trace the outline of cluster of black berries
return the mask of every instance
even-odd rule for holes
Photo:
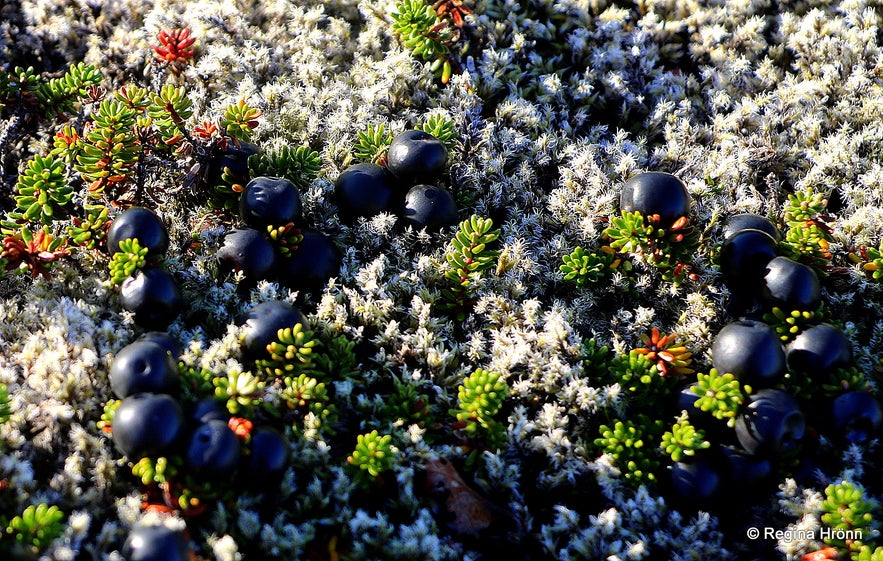
[[[274,177],[256,177],[247,183],[240,196],[240,217],[245,226],[226,232],[223,245],[218,253],[222,274],[232,271],[241,271],[249,282],[267,279],[276,279],[283,286],[311,291],[320,287],[339,271],[342,258],[341,251],[330,237],[315,230],[298,228],[302,218],[303,209],[299,193],[295,185],[287,179]]]
[[[113,222],[108,232],[107,239],[108,251],[112,257],[123,250],[120,245],[129,240],[137,240],[141,248],[147,248],[146,266],[139,268],[121,284],[121,304],[124,309],[133,313],[137,324],[148,329],[164,329],[180,312],[184,303],[179,287],[172,276],[160,263],[169,247],[169,237],[166,227],[153,211],[142,207],[132,207],[120,214]]]
[[[693,425],[710,431],[721,444],[719,458],[710,456],[693,462],[675,464],[672,475],[675,486],[682,495],[693,500],[708,501],[718,498],[725,488],[739,488],[744,496],[769,481],[776,467],[784,465],[801,455],[804,464],[811,465],[807,460],[817,442],[811,435],[824,434],[836,442],[860,443],[876,437],[883,422],[883,410],[875,397],[867,391],[842,387],[840,395],[832,399],[821,390],[839,370],[851,367],[852,347],[846,335],[837,327],[828,323],[792,327],[796,336],[786,346],[780,333],[761,318],[775,309],[791,311],[816,311],[821,303],[821,286],[816,272],[810,267],[778,254],[779,231],[772,222],[759,215],[741,214],[730,218],[724,228],[725,241],[720,253],[720,269],[734,299],[730,310],[741,310],[741,318],[723,327],[713,341],[711,352],[714,370],[730,374],[750,390],[735,416],[734,430],[725,430],[718,420],[695,406],[699,395],[689,386],[680,394],[679,405],[686,409]]]
[[[399,215],[404,224],[419,228],[439,229],[457,222],[457,208],[450,191],[436,185],[445,173],[448,161],[448,153],[444,144],[429,133],[416,130],[409,130],[397,135],[388,147],[386,159],[386,167],[371,163],[363,163],[350,166],[340,174],[335,184],[335,197],[342,219],[352,220],[358,217],[368,217],[383,212],[391,212]]]
[[[179,398],[182,383],[176,360],[180,350],[179,343],[166,333],[150,332],[117,352],[110,369],[109,379],[113,392],[121,401],[116,409],[111,422],[112,439],[118,450],[131,460],[175,455],[184,458],[184,467],[188,473],[212,481],[227,481],[236,473],[246,485],[278,483],[288,465],[287,442],[281,434],[269,427],[258,427],[247,431],[248,446],[243,445],[240,438],[230,425],[231,416],[220,400],[210,398],[183,404]]]

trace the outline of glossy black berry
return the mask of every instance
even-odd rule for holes
[[[237,141],[228,143],[225,148],[213,154],[207,165],[205,176],[206,182],[210,187],[231,183],[246,184],[249,180],[250,174],[248,166],[248,157],[259,153],[259,149],[256,145],[246,142]],[[225,181],[223,175],[227,175],[229,179]]]
[[[330,278],[335,277],[339,275],[343,255],[341,251],[330,237],[314,230],[305,229],[301,231],[303,238],[297,249],[290,257],[281,259],[278,269],[280,283],[286,287],[308,291],[313,291],[322,288]]]
[[[721,373],[731,373],[742,383],[756,388],[773,386],[782,380],[786,372],[786,358],[783,346],[775,330],[763,322],[752,320],[741,320],[725,325],[714,339],[711,352],[714,369]]]
[[[659,215],[659,226],[665,228],[669,227],[678,219],[689,215],[691,198],[683,182],[673,175],[662,172],[645,172],[632,177],[624,183],[620,197],[620,210],[630,212],[639,211],[644,218],[653,215]]]
[[[184,301],[178,286],[169,272],[162,268],[148,267],[138,271],[132,276],[126,279],[121,286],[121,304],[124,309],[133,313],[136,324],[148,329],[164,329],[176,318],[183,308]]]
[[[452,195],[445,189],[429,185],[420,184],[413,187],[406,193],[404,208],[402,217],[405,223],[412,226],[416,229],[426,228],[431,230],[437,229],[457,223],[457,207]]]
[[[369,217],[381,212],[393,210],[396,199],[396,191],[393,177],[387,169],[372,163],[362,163],[348,167],[338,177],[335,183],[335,200],[343,219],[350,220],[357,217]]]
[[[246,184],[240,198],[240,214],[242,219],[247,225],[263,231],[268,226],[280,226],[292,222],[299,222],[302,217],[302,205],[299,193],[295,185],[289,179],[263,176],[254,178]]]
[[[112,422],[112,437],[117,449],[131,460],[136,460],[145,456],[155,457],[163,455],[176,441],[181,434],[184,423],[184,415],[177,400],[166,394],[139,393],[124,398],[116,410]]]
[[[190,549],[189,542],[183,532],[174,530],[162,525],[136,525],[131,531],[122,548],[122,555],[125,561],[190,561]]]
[[[670,476],[672,489],[677,497],[686,503],[697,504],[706,504],[718,494],[721,488],[722,479],[720,473],[708,462],[701,459],[689,462],[677,462],[671,466]]]
[[[219,272],[223,275],[233,272],[242,271],[246,279],[252,282],[267,279],[271,277],[277,264],[277,252],[273,245],[264,234],[254,228],[243,228],[229,231],[225,234],[223,244],[216,255],[219,261]]]
[[[848,366],[852,359],[852,349],[850,341],[842,331],[833,325],[823,323],[809,328],[800,333],[787,347],[787,362],[789,370],[806,373],[815,378],[823,377],[839,368]]]
[[[416,130],[410,130],[401,133],[394,138],[388,148],[387,155],[387,167],[394,176],[404,182],[409,184],[433,182],[442,176],[446,168],[448,160],[448,153],[444,144],[431,134]]]
[[[722,459],[721,468],[727,486],[733,491],[732,496],[737,497],[747,491],[753,490],[759,483],[768,481],[773,473],[772,463],[769,459],[748,454],[744,451],[732,446],[721,446],[720,450]]]
[[[723,228],[722,236],[726,240],[742,230],[752,229],[764,231],[777,241],[780,241],[781,235],[777,227],[769,220],[761,215],[746,213],[734,215],[728,218]]]
[[[135,341],[119,351],[114,358],[109,371],[109,379],[111,387],[116,396],[121,399],[133,394],[144,392],[176,394],[180,388],[180,380],[177,369],[177,364],[166,348],[156,343],[148,341]]]
[[[719,260],[720,269],[729,288],[744,291],[759,292],[763,277],[766,273],[766,266],[777,255],[778,249],[776,240],[767,233],[760,230],[747,229],[738,232],[725,241],[721,249]]]
[[[219,479],[231,476],[239,463],[241,451],[240,440],[224,420],[211,419],[200,425],[193,432],[188,443],[185,458],[186,466],[194,473],[212,479]]]
[[[218,420],[222,421],[226,424],[230,418],[230,414],[227,409],[224,401],[210,397],[202,399],[195,404],[188,414],[188,420],[198,426],[211,420]]]
[[[862,391],[850,391],[834,399],[831,405],[831,423],[835,432],[845,440],[850,443],[860,444],[868,441],[878,436],[883,420],[883,410],[878,400],[868,392]]]
[[[276,340],[278,330],[292,327],[297,324],[308,325],[306,317],[296,308],[287,302],[277,301],[268,301],[251,308],[245,315],[244,320],[245,327],[244,340],[244,349],[252,356],[260,356],[266,353],[266,346]]]
[[[805,418],[796,400],[785,391],[774,389],[763,389],[750,396],[750,401],[744,411],[737,416],[735,427],[737,439],[744,450],[749,454],[767,457],[787,456],[792,455],[799,450],[806,428]]]
[[[246,458],[242,471],[243,480],[253,487],[266,488],[276,486],[280,483],[285,472],[289,465],[289,444],[285,437],[277,431],[269,427],[258,427],[252,431],[250,443],[250,453]]]
[[[768,307],[778,307],[784,310],[815,310],[820,302],[820,283],[816,272],[809,266],[792,260],[783,256],[778,256],[770,260],[766,267],[761,293],[761,298]]]
[[[136,238],[142,248],[147,246],[149,255],[163,255],[167,251],[169,244],[168,230],[156,214],[151,210],[141,207],[131,207],[116,217],[113,221],[107,236],[107,245],[108,251],[112,255],[120,251],[120,242],[129,239]]]
[[[140,341],[148,341],[160,345],[170,353],[173,359],[177,360],[181,355],[183,351],[183,348],[179,340],[164,331],[150,331],[141,335],[137,340]]]

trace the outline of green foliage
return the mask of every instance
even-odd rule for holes
[[[47,115],[53,113],[60,115],[64,113],[75,113],[76,109],[75,104],[78,99],[83,99],[87,97],[89,88],[100,84],[102,80],[101,73],[93,66],[81,62],[70,67],[66,73],[60,78],[54,78],[39,84],[35,93],[41,107]]]
[[[70,125],[63,125],[53,138],[53,148],[50,152],[50,156],[56,156],[62,159],[66,164],[75,161],[76,156],[79,152],[81,139],[75,129]]]
[[[0,70],[0,107],[10,106],[33,107],[37,105],[37,99],[36,92],[40,83],[40,79],[33,67],[24,68],[17,65],[10,74]]]
[[[457,233],[450,243],[450,248],[445,256],[448,266],[445,276],[451,286],[443,290],[442,295],[444,300],[438,308],[452,314],[458,322],[465,319],[474,283],[479,280],[483,271],[493,267],[499,251],[489,249],[489,245],[498,239],[500,230],[493,230],[493,220],[472,215],[470,219],[462,221]]]
[[[82,246],[88,249],[95,249],[105,241],[110,224],[109,216],[109,209],[102,205],[87,205],[85,209],[87,214],[84,220],[77,217],[72,217],[72,224],[67,227],[67,233],[71,241],[78,246]]]
[[[64,162],[51,155],[44,156],[36,155],[28,163],[26,170],[19,176],[16,186],[17,194],[15,198],[17,208],[23,212],[10,214],[10,218],[17,219],[23,219],[29,222],[38,222],[48,226],[61,217],[62,208],[69,204],[73,196],[73,189],[68,186],[64,171]]]
[[[805,328],[819,322],[823,318],[824,314],[821,305],[816,311],[803,310],[797,310],[785,311],[777,307],[773,307],[771,311],[764,314],[763,319],[766,323],[773,327],[779,336],[782,342],[786,344],[792,340]]]
[[[252,130],[258,126],[257,118],[262,114],[260,110],[247,104],[244,100],[240,100],[237,104],[228,105],[220,122],[221,127],[227,136],[243,141],[251,140]]]
[[[137,238],[130,238],[120,242],[120,251],[116,252],[112,257],[109,265],[111,281],[117,285],[121,284],[138,270],[142,268],[146,265],[149,248],[141,246]]]
[[[832,258],[829,246],[833,240],[833,231],[826,221],[826,216],[822,214],[828,202],[821,193],[815,193],[810,189],[804,192],[797,192],[788,196],[788,201],[785,206],[784,218],[787,229],[780,245],[784,255],[813,267],[819,272],[823,272]]]
[[[851,557],[851,561],[883,561],[883,546],[879,546],[875,548],[871,546],[862,544],[856,551],[854,547]]]
[[[604,230],[604,235],[611,239],[609,247],[619,252],[632,254],[641,252],[650,247],[650,241],[653,234],[653,227],[647,224],[639,211],[628,212],[623,211],[620,216],[610,217],[609,222],[610,226]]]
[[[735,417],[751,389],[749,386],[742,386],[732,373],[719,374],[716,369],[712,368],[707,375],[702,373],[697,373],[697,382],[692,388],[693,393],[699,397],[694,406],[703,411],[710,412],[716,418],[722,420],[726,419],[728,426],[733,427],[735,423]]]
[[[124,182],[134,173],[134,166],[140,154],[140,146],[133,129],[139,112],[116,99],[108,99],[101,102],[93,116],[92,124],[80,145],[80,151],[77,155],[75,167],[85,181],[89,183],[89,193],[93,196],[99,196],[110,186]]]
[[[458,148],[459,133],[453,120],[441,114],[430,114],[422,125],[423,132],[429,133],[444,144],[449,154]]]
[[[704,431],[696,429],[689,421],[686,412],[682,412],[675,423],[670,430],[663,433],[660,447],[663,452],[671,457],[673,462],[679,462],[684,456],[693,457],[696,451],[709,448],[711,443],[705,439]]]
[[[99,421],[96,422],[96,427],[103,432],[111,433],[112,429],[113,420],[116,411],[122,402],[120,399],[111,399],[105,403],[101,416]]]
[[[357,140],[353,150],[355,157],[374,163],[380,163],[385,157],[387,149],[393,138],[392,132],[386,130],[383,124],[376,125],[372,124],[368,124],[365,130],[357,132]]]
[[[317,414],[321,414],[329,398],[327,392],[326,385],[315,378],[303,373],[296,377],[288,376],[284,378],[281,396],[290,409],[305,408]]]
[[[862,535],[863,539],[867,539],[874,535],[876,524],[872,514],[878,503],[867,497],[864,488],[860,485],[845,481],[840,483],[828,485],[825,490],[826,499],[821,505],[824,512],[821,517],[821,521],[833,530],[832,537],[824,539],[827,544],[856,551],[861,547],[861,542],[855,542],[841,539],[838,534],[848,530]]]
[[[114,93],[114,98],[139,114],[147,110],[151,105],[151,96],[148,89],[137,85],[129,85],[122,87]]]
[[[833,397],[838,395],[843,392],[857,390],[865,391],[869,389],[870,383],[866,374],[858,366],[845,366],[837,369],[827,375],[826,379],[822,381],[821,387],[825,395]]]
[[[329,421],[335,419],[336,406],[332,401],[325,383],[305,373],[301,373],[297,376],[286,376],[282,381],[282,388],[279,395],[288,411],[296,412],[301,418],[308,413],[312,413],[321,424],[320,427],[328,433],[335,433],[328,425]],[[300,432],[301,428],[294,424],[293,428],[296,432]],[[282,417],[291,420],[286,414]]]
[[[350,378],[359,374],[358,365],[358,359],[355,353],[355,342],[349,340],[343,335],[338,335],[313,348],[311,373],[325,380]]]
[[[673,390],[679,384],[676,376],[663,376],[657,368],[657,364],[646,355],[632,349],[627,355],[618,355],[610,361],[609,372],[614,382],[618,383],[627,397],[628,403],[646,410],[658,409],[664,406]]]
[[[376,429],[369,433],[358,435],[355,449],[346,461],[357,470],[354,477],[360,485],[369,485],[383,473],[392,468],[398,450],[392,445],[392,435],[381,436]]]
[[[291,328],[278,329],[277,340],[267,345],[268,358],[263,358],[256,361],[257,367],[262,370],[270,377],[281,377],[296,370],[303,370],[310,367],[313,350],[318,343],[312,331],[304,329],[303,325],[299,323]]]
[[[615,252],[604,248],[595,253],[589,252],[578,245],[569,255],[564,255],[559,269],[564,275],[565,281],[573,281],[580,287],[588,286],[604,279],[624,261],[618,259]]]
[[[295,253],[303,239],[302,232],[294,223],[290,222],[284,225],[278,226],[268,225],[267,230],[268,236],[270,240],[276,247],[280,254],[284,257],[289,257]]]
[[[182,385],[183,394],[193,402],[197,401],[203,397],[214,393],[216,387],[214,381],[216,376],[210,369],[185,364],[183,361],[178,363],[178,371]]]
[[[132,465],[132,474],[140,480],[143,485],[168,483],[176,474],[183,464],[180,457],[174,456],[170,459],[165,457],[150,458],[144,457]]]
[[[3,240],[3,248],[0,252],[0,258],[5,264],[5,270],[23,273],[28,270],[34,278],[41,274],[45,279],[49,277],[50,265],[59,259],[70,254],[66,246],[67,240],[62,236],[52,236],[46,226],[33,232],[25,225],[16,230],[16,224],[4,221],[2,225],[2,232],[6,236]]]
[[[458,388],[458,407],[450,410],[449,414],[454,416],[467,439],[481,447],[492,450],[500,450],[506,443],[506,427],[494,418],[499,412],[508,393],[508,386],[499,373],[477,368]],[[475,460],[477,448],[470,453],[470,466]]]
[[[380,416],[394,425],[401,421],[407,424],[417,424],[421,426],[425,426],[430,416],[430,404],[428,396],[420,392],[416,384],[394,378],[395,391],[386,398]]]
[[[626,480],[636,485],[655,482],[657,478],[655,473],[659,470],[658,448],[654,447],[653,443],[659,441],[663,426],[662,422],[658,420],[651,420],[645,415],[641,414],[636,416],[635,420],[616,421],[613,426],[603,425],[599,428],[600,437],[594,439],[594,444],[603,453],[609,454],[614,460]]]
[[[784,217],[786,224],[791,225],[798,224],[815,218],[824,211],[827,205],[827,201],[822,193],[817,193],[810,189],[803,192],[796,192],[788,196],[788,201],[784,209]]]
[[[605,371],[608,367],[607,361],[610,355],[610,351],[609,347],[599,344],[596,339],[591,338],[583,341],[580,350],[580,354],[583,364],[586,369],[590,370],[589,374],[591,375],[599,371]]]
[[[150,94],[151,102],[147,109],[148,114],[153,121],[159,132],[163,144],[170,146],[179,143],[185,131],[184,127],[185,121],[192,116],[192,102],[187,96],[183,87],[178,87],[168,84],[161,88],[160,92]]]
[[[643,217],[639,211],[628,212],[623,210],[620,216],[609,217],[609,226],[604,231],[604,236],[610,240],[609,248],[617,252],[628,255],[642,255],[659,270],[665,280],[680,283],[687,274],[690,255],[698,244],[698,235],[686,217],[679,218],[668,228],[658,228],[657,217]]]
[[[265,384],[251,373],[231,370],[226,377],[222,376],[213,378],[214,392],[215,398],[226,402],[226,407],[231,415],[243,416],[248,417],[256,407],[261,404]]]
[[[447,57],[450,51],[447,45],[455,40],[455,34],[451,27],[440,20],[433,7],[422,0],[400,0],[396,5],[395,10],[392,14],[394,33],[398,35],[404,47],[410,50],[412,55],[425,61],[432,61],[431,70],[439,77],[443,83],[447,83],[452,73],[451,63]]]
[[[854,254],[850,254],[850,258],[856,263],[860,265],[861,269],[866,275],[875,280],[880,281],[883,277],[883,241],[877,248],[871,247],[862,247],[859,251],[860,257]]]
[[[9,393],[8,388],[4,383],[0,383],[0,424],[6,423],[10,418],[12,414],[11,401],[11,397]]]
[[[293,147],[285,145],[277,150],[253,155],[248,158],[248,166],[252,177],[265,176],[284,177],[293,183],[300,189],[306,189],[321,169],[321,160],[317,152],[306,146]]]
[[[25,547],[33,553],[37,553],[44,549],[64,532],[65,526],[62,522],[65,514],[55,505],[50,506],[45,503],[28,506],[22,513],[11,520],[6,529],[6,534],[10,535],[21,546]]]

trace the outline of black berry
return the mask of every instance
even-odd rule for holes
[[[760,289],[761,283],[766,271],[766,266],[777,254],[777,241],[767,233],[760,230],[746,229],[738,232],[725,241],[721,249],[719,260],[720,269],[728,286],[732,289],[757,293]]]
[[[278,330],[292,327],[297,324],[308,325],[306,317],[295,307],[285,302],[279,301],[269,301],[258,305],[250,309],[246,314],[244,320],[245,327],[244,342],[245,351],[253,356],[260,356],[267,352],[266,346],[276,340]]]
[[[395,191],[394,180],[389,171],[381,166],[370,163],[362,163],[348,167],[338,177],[335,183],[335,199],[343,218],[349,220],[362,216],[367,217],[392,209],[395,199]]]
[[[136,341],[122,349],[116,354],[109,371],[109,378],[112,389],[116,396],[121,399],[133,394],[144,392],[176,394],[180,387],[180,381],[175,360],[165,347],[150,341]]]
[[[145,456],[155,457],[160,456],[172,446],[181,434],[184,418],[181,407],[173,397],[163,394],[139,393],[124,398],[116,410],[112,422],[112,437],[117,449],[131,460],[136,460]]]
[[[131,207],[116,217],[113,221],[107,236],[107,245],[108,251],[112,255],[120,251],[120,242],[129,239],[136,238],[142,248],[147,246],[149,255],[162,255],[167,251],[169,244],[169,237],[166,227],[154,212],[142,207]]]
[[[339,274],[342,261],[342,253],[330,237],[314,230],[305,229],[301,231],[303,238],[295,252],[288,258],[280,260],[279,271],[279,282],[287,287],[308,291],[317,290],[324,286],[328,279]]]
[[[134,313],[137,324],[148,329],[164,329],[177,317],[185,304],[177,284],[172,277],[164,268],[147,267],[136,272],[134,276],[127,278],[121,286],[121,304],[124,309]]]
[[[219,270],[220,274],[242,271],[246,279],[252,282],[269,278],[272,274],[277,263],[277,254],[273,245],[264,234],[253,228],[243,228],[229,231],[224,235],[224,243],[217,253],[220,266]]]
[[[744,450],[750,454],[767,457],[794,455],[799,449],[806,430],[806,422],[797,402],[791,395],[784,391],[775,389],[763,389],[750,396],[750,402],[743,412],[738,415],[735,426],[737,438]]]
[[[443,143],[431,134],[416,130],[410,130],[399,134],[392,141],[387,152],[387,166],[391,173],[404,182],[411,184],[432,182],[440,178],[444,173],[448,160],[448,153]]]
[[[646,172],[634,176],[624,183],[620,197],[620,209],[629,212],[639,211],[644,218],[654,215],[659,215],[659,226],[663,228],[669,227],[678,219],[689,215],[691,198],[683,182],[673,175],[662,172]]]
[[[729,218],[724,225],[722,234],[725,240],[731,237],[742,230],[753,229],[764,231],[777,241],[781,240],[781,235],[777,227],[768,219],[760,215],[747,213],[733,215]]]
[[[768,387],[780,383],[786,372],[786,358],[783,346],[775,330],[765,323],[752,320],[742,320],[725,325],[714,339],[711,352],[714,368],[723,373],[732,373],[741,383],[754,387]]]
[[[127,561],[190,561],[190,552],[189,541],[182,532],[174,530],[162,525],[136,525],[131,531],[122,548],[122,556]]]
[[[241,450],[240,440],[224,420],[210,419],[196,428],[191,436],[188,444],[185,458],[187,467],[195,473],[211,479],[217,479],[230,477],[237,466],[240,458]]]
[[[778,256],[770,260],[766,267],[761,293],[762,300],[770,307],[778,307],[784,310],[815,310],[820,302],[820,283],[816,272],[809,266],[792,260],[783,256]]]
[[[240,214],[243,221],[249,226],[263,230],[268,226],[278,226],[293,222],[300,222],[302,215],[302,205],[299,193],[295,185],[290,181],[284,178],[272,177],[255,177],[245,186],[240,198]]]
[[[815,378],[819,378],[831,373],[836,369],[850,365],[852,357],[852,348],[848,338],[841,330],[832,325],[824,323],[809,328],[800,333],[787,347],[787,363],[790,370],[806,373]]]
[[[403,215],[403,221],[417,229],[423,228],[436,229],[455,224],[457,220],[457,211],[456,204],[452,196],[447,190],[430,185],[421,184],[413,187],[406,193]]]

